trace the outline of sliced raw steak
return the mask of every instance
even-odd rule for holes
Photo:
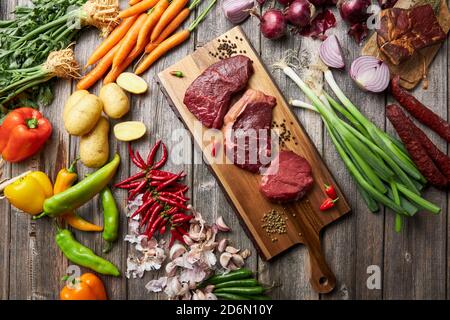
[[[187,107],[205,127],[220,129],[222,126],[224,117],[229,108],[232,96],[246,87],[250,77],[253,73],[252,61],[247,57],[242,55],[238,55],[227,59],[222,60],[210,66],[198,77],[191,83],[185,94],[183,102]]]
[[[258,172],[262,165],[261,161],[266,158],[268,163],[270,154],[270,131],[272,119],[272,110],[276,103],[276,99],[261,92],[253,89],[248,89],[241,98],[233,105],[224,118],[225,125],[224,129],[225,135],[225,148],[227,156],[236,165],[241,168],[254,173]]]
[[[260,187],[261,193],[270,200],[274,202],[286,202],[300,200],[312,186],[314,181],[312,175],[311,167],[305,158],[302,157],[291,151],[280,151],[277,157],[272,162],[262,179]]]

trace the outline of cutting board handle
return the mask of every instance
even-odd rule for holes
[[[336,284],[336,279],[334,274],[329,267],[326,261],[321,247],[320,236],[319,234],[311,234],[311,235],[306,242],[306,247],[307,245],[309,255],[310,277],[310,283],[314,290],[319,293],[327,293],[331,292],[334,288]]]

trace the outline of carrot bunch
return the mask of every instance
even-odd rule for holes
[[[170,50],[187,40],[192,32],[204,18],[218,0],[212,0],[205,10],[195,19],[187,29],[174,33],[178,28],[188,17],[191,11],[199,4],[201,0],[195,0],[187,7],[188,0],[129,0],[130,7],[120,12],[119,16],[123,20],[104,41],[94,51],[87,61],[86,68],[96,64],[76,85],[79,90],[88,89],[104,76],[104,84],[114,82],[121,73],[130,66],[132,62],[144,54],[149,54],[140,58],[141,62],[136,69],[136,74],[140,74],[147,70],[153,63]]]

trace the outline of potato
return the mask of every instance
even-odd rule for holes
[[[119,75],[116,81],[119,86],[125,90],[132,93],[137,94],[141,94],[147,91],[148,87],[147,82],[146,84],[145,80],[133,73],[127,72],[126,72]]]
[[[100,99],[96,96],[92,94],[85,94],[78,99],[73,105],[69,104],[67,110],[64,110],[63,117],[64,125],[66,129],[69,134],[77,136],[81,136],[87,134],[94,128],[98,121],[101,115],[103,107],[103,104]]]
[[[146,130],[145,124],[141,122],[137,121],[129,121],[125,122],[119,123],[114,126],[114,134],[117,139],[121,141],[131,141],[136,140],[140,138],[145,134]]]
[[[66,101],[63,113],[63,119],[65,119],[68,113],[69,113],[71,109],[80,99],[89,94],[90,93],[86,90],[76,90],[78,91],[73,92]]]
[[[85,166],[92,168],[98,168],[104,165],[108,161],[109,155],[109,130],[110,126],[108,120],[102,116],[99,120],[97,124],[92,131],[85,135],[81,137],[80,142],[80,146],[79,150],[80,154],[80,159]]]
[[[130,105],[129,100],[126,94],[121,87],[114,83],[110,83],[103,86],[100,91],[99,97],[103,104],[103,111],[111,118],[116,119],[120,118],[126,114],[130,109]]]

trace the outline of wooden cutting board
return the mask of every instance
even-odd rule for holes
[[[336,184],[313,144],[293,113],[286,101],[243,32],[239,27],[235,27],[207,44],[165,70],[158,74],[160,86],[174,111],[185,125],[203,151],[204,157],[210,169],[220,184],[253,242],[264,259],[269,260],[297,244],[305,244],[309,250],[312,286],[317,292],[324,293],[329,292],[335,287],[335,276],[326,263],[320,243],[320,230],[350,211],[349,207],[342,193],[338,190],[339,200],[336,207],[326,212],[321,212],[318,207],[326,197],[323,188],[324,183],[337,185]],[[202,71],[212,64],[218,61],[218,47],[226,41],[236,45],[235,52],[247,55],[252,60],[255,72],[249,83],[249,87],[276,97],[277,104],[273,112],[273,120],[279,123],[285,123],[287,128],[296,139],[286,142],[285,147],[306,158],[312,166],[315,185],[302,200],[288,205],[275,204],[266,200],[259,191],[261,176],[243,170],[232,164],[218,164],[213,161],[219,157],[223,157],[223,142],[213,144],[210,137],[201,139],[205,129],[189,111],[183,103],[184,93],[193,80],[199,76]],[[264,214],[274,209],[286,219],[287,233],[269,236],[262,227]],[[170,71],[181,70],[185,76],[181,78],[170,75]],[[214,144],[218,152],[214,158],[211,151]],[[223,141],[219,134],[215,141]]]
[[[413,89],[422,79],[426,79],[426,75],[430,65],[442,44],[438,44],[428,47],[421,50],[410,59],[398,65],[393,65],[378,48],[376,31],[375,31],[366,43],[361,52],[362,55],[372,55],[384,61],[389,67],[391,74],[398,74],[401,76],[400,81],[401,86],[407,89]],[[442,1],[439,12],[438,20],[444,32],[448,33],[450,26],[450,15],[448,7],[445,1]],[[394,7],[397,7],[407,9],[413,6],[414,2],[413,0],[399,0]],[[427,83],[425,82],[423,87],[427,88]]]

